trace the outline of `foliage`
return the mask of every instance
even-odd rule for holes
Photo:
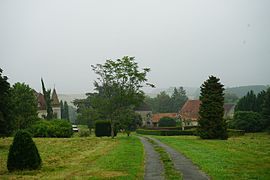
[[[67,108],[69,108],[67,103],[68,102],[64,101],[63,108],[63,114],[61,114],[62,118],[62,119],[69,120],[69,109]]]
[[[135,61],[134,57],[125,56],[121,59],[114,60],[108,60],[103,64],[92,65],[93,71],[100,77],[94,83],[95,89],[97,93],[93,102],[94,106],[100,114],[111,122],[111,133],[112,139],[114,136],[114,129],[116,128],[116,124],[122,124],[122,122],[117,120],[118,115],[118,111],[122,111],[124,109],[128,109],[133,108],[141,104],[144,98],[144,94],[142,90],[143,84],[153,87],[153,85],[148,83],[146,76],[150,69],[148,68],[144,68],[140,72],[138,65]]]
[[[100,121],[96,121],[95,124],[95,135],[98,137],[106,136],[110,136],[111,134],[111,125],[110,121],[106,121],[98,120]]]
[[[196,135],[196,130],[152,130],[142,129],[138,129],[137,128],[136,133],[140,134],[149,135],[167,136],[171,136],[184,135]]]
[[[54,119],[49,121],[47,120],[41,120],[32,125],[29,129],[29,133],[30,131],[34,137],[51,137],[64,138],[68,138],[72,136],[73,134],[72,127],[70,123],[66,121],[57,119]]]
[[[256,97],[256,96],[252,90],[251,91],[246,94],[248,95],[246,95],[239,100],[235,108],[235,111],[252,111],[257,112]]]
[[[12,107],[10,104],[10,84],[9,84],[7,76],[3,76],[2,73],[3,72],[1,68],[0,69],[0,137],[10,135],[12,132],[12,123],[13,125],[12,119],[13,119],[11,115],[12,115]]]
[[[34,122],[38,120],[37,111],[37,101],[33,91],[29,86],[23,83],[15,83],[12,87],[10,91],[11,97],[11,104],[13,108],[12,112],[14,117],[14,127],[16,130],[19,129],[25,129],[31,126]]]
[[[223,85],[218,81],[221,80],[213,76],[210,76],[209,79],[204,82],[201,87],[201,93],[200,97],[201,103],[199,111],[199,123],[198,132],[199,136],[203,139],[227,139],[228,135],[227,134],[227,129],[225,120],[223,119],[224,111],[223,105],[224,103],[224,95],[223,91],[224,91]]]
[[[236,103],[238,100],[239,99],[237,95],[235,94],[226,92],[224,95],[224,103]]]
[[[89,129],[80,129],[79,132],[79,137],[89,137],[91,134]]]
[[[62,100],[61,99],[60,103],[61,117],[61,119],[64,119],[64,115],[63,117],[64,113],[64,104]]]
[[[181,87],[178,88],[174,87],[172,95],[170,96],[164,91],[160,92],[155,98],[146,97],[145,100],[146,104],[148,104],[151,108],[154,113],[174,113],[179,112],[179,111],[187,100],[188,98],[186,95],[186,91]]]
[[[7,167],[9,171],[20,170],[30,170],[39,169],[41,166],[41,159],[37,148],[31,137],[31,135],[26,131],[21,130],[16,133],[12,144],[10,147],[8,156]]]
[[[257,132],[262,131],[264,127],[261,114],[257,113],[258,112],[246,111],[239,111],[235,112],[233,120],[230,121],[230,125],[231,127],[236,129],[245,130],[245,132]]]
[[[162,117],[159,122],[158,125],[160,127],[176,127],[176,120],[174,118],[168,117]]]
[[[47,114],[46,119],[51,120],[49,119],[53,119],[53,113],[52,104],[51,93],[51,89],[46,90],[45,85],[42,78],[41,77],[42,88],[45,101],[46,105]]]
[[[270,88],[268,88],[268,90],[266,92],[264,98],[265,96],[264,101],[262,105],[262,117],[265,130],[266,129],[270,130]]]

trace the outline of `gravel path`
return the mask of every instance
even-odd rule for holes
[[[147,180],[164,180],[164,168],[159,155],[154,149],[153,145],[149,142],[143,137],[139,137],[144,146],[146,158],[145,161],[145,172],[144,179]]]
[[[210,179],[206,174],[199,170],[197,166],[196,166],[188,159],[180,153],[165,144],[154,138],[148,137],[151,139],[156,142],[159,146],[165,149],[170,156],[174,164],[175,168],[175,169],[181,172],[184,180],[206,180]]]

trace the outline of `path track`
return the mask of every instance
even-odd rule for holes
[[[170,156],[174,165],[175,169],[179,171],[182,175],[184,180],[206,180],[210,179],[204,172],[200,171],[198,167],[194,165],[191,161],[179,152],[173,149],[167,145],[152,137],[146,137],[154,141],[167,152]],[[143,137],[139,137],[144,145],[145,149],[146,159],[145,176],[145,180],[160,179],[164,179],[164,168],[161,161],[160,160],[159,154],[155,151],[153,145],[149,142]]]

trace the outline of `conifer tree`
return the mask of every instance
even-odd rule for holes
[[[60,102],[61,114],[61,119],[64,119],[64,107],[62,99]]]
[[[264,102],[262,106],[262,110],[263,122],[265,126],[265,128],[270,130],[270,88],[268,88],[266,92],[264,98],[265,96]]]
[[[210,76],[209,79],[204,82],[201,87],[201,93],[200,97],[201,103],[199,113],[199,123],[198,132],[201,138],[204,139],[228,139],[226,123],[224,119],[223,120],[224,110],[223,106],[224,104],[224,91],[223,84],[220,83],[218,78],[214,77],[215,76]]]
[[[47,115],[46,119],[50,120],[51,119],[53,118],[53,113],[52,104],[52,100],[50,94],[51,96],[51,91],[50,89],[46,90],[42,77],[41,79],[42,87],[44,98],[46,103]]]
[[[69,112],[68,105],[66,101],[64,101],[63,112],[63,119],[69,120]]]

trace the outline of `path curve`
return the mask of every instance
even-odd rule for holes
[[[160,159],[160,157],[158,153],[155,150],[152,144],[149,142],[143,137],[139,136],[139,139],[140,137],[142,143],[143,143],[146,156],[145,163],[145,172],[144,179],[147,180],[164,180],[164,167]]]
[[[156,139],[151,137],[147,137],[149,138],[156,142],[159,146],[165,149],[170,156],[174,164],[176,170],[180,171],[182,174],[184,180],[209,180],[210,178],[196,166],[187,158],[179,152],[173,149],[167,145]]]

